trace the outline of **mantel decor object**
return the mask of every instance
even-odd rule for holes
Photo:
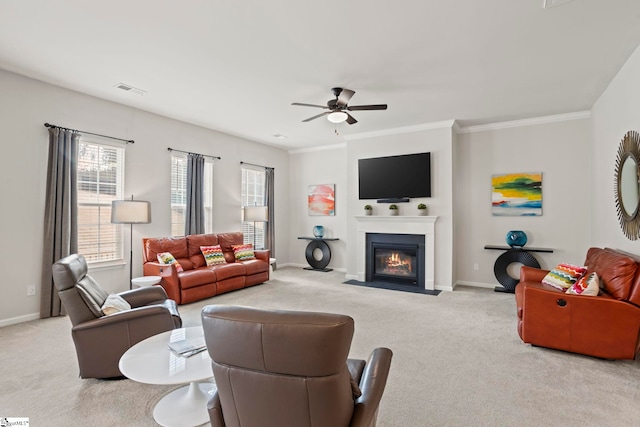
[[[324,227],[320,225],[316,225],[313,229],[313,233],[314,237],[319,238],[323,238],[324,234]]]
[[[417,205],[418,213],[418,215],[422,216],[426,216],[427,214],[427,206],[423,203],[421,203]]]
[[[390,206],[389,204],[389,209],[391,217],[392,216],[397,216],[398,214],[398,206],[395,204],[391,204]]]
[[[368,216],[372,215],[372,206],[368,204],[364,206],[364,214]]]
[[[527,241],[527,236],[524,231],[516,230],[510,230],[506,235],[506,242],[510,247],[515,248],[520,248],[526,245]]]

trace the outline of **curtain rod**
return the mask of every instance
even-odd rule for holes
[[[222,158],[218,156],[217,156],[202,154],[175,149],[168,147],[167,150],[170,151],[174,151],[189,154],[200,155],[205,157],[209,157],[211,158],[220,160]]]
[[[249,165],[266,169],[275,169],[272,167],[270,167],[256,164],[240,161],[240,164],[245,164]]]
[[[75,132],[79,132],[83,134],[88,134],[102,137],[117,140],[123,141],[126,143],[130,143],[132,144],[136,142],[133,140],[128,140],[120,138],[105,135],[74,129],[59,126],[50,124],[45,122],[44,126],[48,128],[56,128],[70,131]]]

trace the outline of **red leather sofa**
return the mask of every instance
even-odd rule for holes
[[[589,248],[585,263],[587,273],[596,272],[599,276],[601,290],[599,296],[588,296],[567,294],[553,287],[541,283],[548,271],[529,267],[522,267],[520,274],[520,281],[516,286],[515,293],[518,322],[518,333],[523,341],[534,345],[609,359],[635,359],[640,350],[640,258],[635,255],[607,248]]]
[[[143,238],[143,271],[145,276],[162,276],[160,285],[164,288],[168,296],[179,304],[183,304],[211,297],[223,293],[262,283],[269,280],[269,250],[255,250],[255,259],[240,261],[236,261],[231,245],[243,245],[243,233],[239,232],[229,233],[190,235],[182,237],[168,238]],[[226,263],[208,267],[200,248],[202,246],[212,246],[220,244]],[[182,267],[183,272],[178,272],[174,266],[159,263],[157,259],[158,253],[170,252]]]

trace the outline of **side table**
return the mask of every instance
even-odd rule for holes
[[[297,237],[301,240],[308,240],[310,241],[305,250],[305,257],[310,266],[303,269],[309,270],[327,272],[334,270],[332,268],[326,268],[331,259],[331,251],[326,241],[336,241],[340,239],[336,238],[328,238],[306,237]],[[319,249],[322,253],[322,258],[318,261],[314,256],[315,249]]]
[[[520,263],[526,266],[540,268],[540,264],[534,256],[529,252],[539,252],[552,253],[553,249],[548,248],[522,247],[515,247],[495,245],[485,245],[483,249],[506,251],[496,259],[494,266],[494,273],[497,280],[503,286],[495,287],[494,292],[499,292],[514,293],[519,280],[518,278],[514,278],[509,275],[507,269],[512,263]]]
[[[131,282],[132,288],[140,287],[144,287],[156,285],[160,283],[162,278],[159,276],[141,276],[143,277],[138,277],[131,279]]]

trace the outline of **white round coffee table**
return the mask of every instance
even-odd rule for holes
[[[203,335],[203,327],[190,327],[177,329],[156,335],[139,342],[124,353],[119,362],[119,368],[123,375],[135,381],[148,384],[168,385],[189,383],[189,385],[170,392],[159,401],[154,408],[153,415],[156,422],[163,426],[195,426],[203,424],[209,421],[207,406],[208,399],[216,388],[215,384],[210,382],[198,382],[213,378],[211,360],[206,350],[189,357],[180,356],[168,349],[169,343],[186,339],[195,340],[200,339]]]

